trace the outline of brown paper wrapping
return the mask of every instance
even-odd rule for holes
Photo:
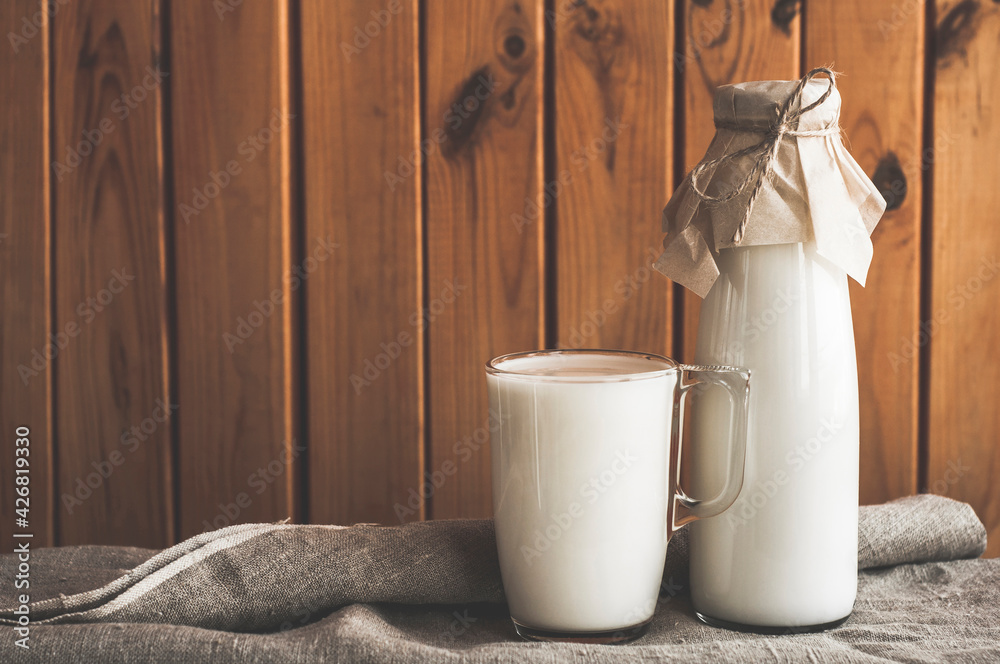
[[[727,203],[713,203],[700,200],[687,177],[674,193],[663,212],[664,251],[654,264],[655,269],[705,298],[719,274],[716,259],[718,251],[729,247],[808,242],[815,242],[819,254],[841,268],[863,286],[873,253],[870,235],[887,205],[877,189],[846,149],[839,134],[823,136],[784,136],[780,141],[770,175],[765,179],[752,207],[743,239],[737,245],[731,241],[746,212],[751,187]],[[799,81],[762,81],[720,86],[714,96],[714,113],[717,131],[702,162],[708,162],[760,142],[779,115],[779,109],[794,90]],[[704,194],[715,196],[733,189],[753,165],[754,157],[748,156],[719,164],[700,179]],[[838,124],[842,99],[835,87],[824,103],[798,117],[798,131],[821,130]],[[812,79],[805,84],[799,102],[791,106],[796,111],[821,98],[831,81]]]

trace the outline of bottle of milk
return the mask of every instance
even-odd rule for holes
[[[664,212],[665,248],[656,268],[703,297],[694,362],[745,367],[753,373],[744,485],[738,501],[720,518],[690,523],[691,593],[696,613],[706,623],[737,629],[766,632],[823,630],[845,621],[853,609],[857,583],[857,548],[859,433],[857,368],[847,277],[864,284],[872,253],[870,234],[886,206],[876,188],[844,148],[839,129],[840,98],[832,71],[820,68],[797,81],[754,82],[719,87],[714,100],[716,135],[705,157],[678,188]],[[692,436],[713,438],[727,435],[728,404],[707,394],[694,406]],[[725,459],[692,459],[691,496],[712,495],[727,475]],[[694,444],[692,452],[712,450],[712,445]]]

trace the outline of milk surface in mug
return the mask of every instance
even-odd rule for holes
[[[652,616],[662,575],[667,543],[668,460],[673,397],[677,373],[666,361],[591,352],[584,355],[525,357],[506,361],[501,369],[526,375],[488,375],[491,414],[504,425],[493,437],[493,504],[502,575],[513,620],[536,628],[574,632],[610,630],[636,625]]]

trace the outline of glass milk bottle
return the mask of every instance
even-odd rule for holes
[[[832,71],[815,70],[799,81],[754,82],[718,88],[715,101],[716,137],[704,158],[673,196],[664,213],[665,250],[655,267],[703,297],[694,362],[750,368],[755,383],[750,399],[745,480],[738,500],[720,519],[690,523],[691,598],[699,619],[719,626],[765,632],[822,630],[840,623],[852,612],[857,586],[859,423],[857,367],[847,276],[863,283],[872,254],[869,236],[885,206],[880,194],[842,146],[838,125],[840,102]],[[728,405],[709,392],[693,404],[691,495],[711,495],[727,474],[726,460],[708,456],[705,441],[726,435]]]
[[[747,462],[743,489],[736,503],[715,523],[691,523],[691,588],[694,607],[706,622],[761,627],[813,627],[841,621],[851,613],[856,593],[859,450],[857,366],[846,272],[819,256],[811,243],[726,248],[719,252],[720,275],[701,306],[695,363],[726,364],[750,368],[755,384],[750,397]],[[702,408],[694,403],[692,435],[713,436],[727,404],[708,403]],[[726,469],[707,459],[693,459],[693,469],[707,468],[692,478],[692,495],[707,495]]]

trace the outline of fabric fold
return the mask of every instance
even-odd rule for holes
[[[504,599],[491,520],[443,520],[392,526],[361,525],[349,527],[270,524],[236,525],[192,538],[153,556],[119,578],[93,590],[41,600],[30,605],[32,624],[91,623],[161,623],[236,632],[272,631],[290,623],[299,624],[303,616],[319,617],[350,604],[386,603],[420,605],[503,603]],[[861,509],[859,525],[859,566],[875,567],[976,557],[985,550],[986,530],[969,505],[927,494]],[[682,530],[669,542],[664,581],[686,586],[687,552],[686,531]],[[32,553],[32,575],[71,575],[73,570],[47,568],[46,561],[59,559],[61,549],[41,550]],[[0,596],[0,624],[17,623],[16,599],[6,590]],[[12,577],[18,558],[9,554],[1,557],[4,573]]]

